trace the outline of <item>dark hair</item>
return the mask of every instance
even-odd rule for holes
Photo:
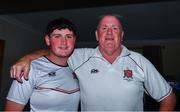
[[[48,23],[46,30],[48,31],[46,33],[49,37],[51,33],[56,29],[61,30],[62,29],[66,29],[66,28],[73,32],[75,36],[77,35],[76,32],[76,27],[70,20],[60,17],[62,18],[55,19]]]

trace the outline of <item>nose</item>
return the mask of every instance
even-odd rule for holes
[[[67,43],[67,38],[66,37],[62,37],[61,39],[61,43],[64,45],[68,44]]]
[[[108,28],[107,30],[107,34],[110,35],[114,32],[113,31],[112,28]]]

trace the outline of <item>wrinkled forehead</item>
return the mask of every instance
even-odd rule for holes
[[[109,26],[109,25],[113,26],[117,26],[122,27],[120,20],[116,17],[114,16],[104,16],[99,22],[100,27],[101,25],[105,25]]]

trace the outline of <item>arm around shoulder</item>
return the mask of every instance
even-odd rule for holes
[[[20,59],[19,60],[19,61],[23,60],[27,60],[31,61],[36,59],[44,55],[46,55],[50,52],[47,50],[39,50],[37,51],[36,51],[32,53],[26,55]]]
[[[25,79],[28,79],[28,74],[30,69],[30,65],[31,61],[40,57],[49,53],[49,51],[47,50],[38,50],[40,51],[36,51],[30,54],[26,55],[20,59],[12,66],[10,70],[11,78],[14,78],[20,82],[22,82],[21,79],[21,78],[23,75]]]

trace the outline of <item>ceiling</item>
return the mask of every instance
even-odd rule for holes
[[[78,29],[78,41],[88,41],[95,42],[95,37],[94,32],[96,28],[97,23],[96,22],[98,16],[109,13],[113,13],[118,14],[122,17],[124,25],[125,33],[125,40],[139,40],[162,39],[180,39],[180,0],[110,0],[81,0],[83,1],[78,0],[74,1],[62,0],[46,0],[42,1],[38,0],[34,1],[24,1],[19,2],[14,0],[11,1],[8,0],[4,1],[0,1],[0,13],[6,21],[10,21],[14,24],[15,23],[27,28],[41,35],[44,35],[45,27],[47,23],[51,20],[60,16],[65,17],[73,21],[76,25]]]
[[[95,7],[109,6],[122,5],[132,4],[147,3],[160,2],[175,1],[179,1],[177,0],[71,0],[73,1],[65,0],[28,0],[30,1],[23,0],[25,1],[17,0],[1,0],[0,3],[0,14],[5,14],[22,13],[32,12],[45,11],[61,10],[68,9],[86,8]]]

